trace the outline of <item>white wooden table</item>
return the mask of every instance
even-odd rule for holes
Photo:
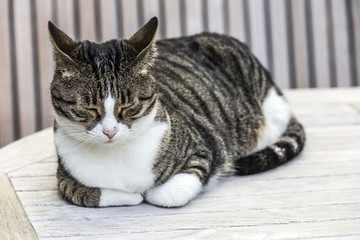
[[[138,206],[105,208],[101,209],[76,207],[67,203],[58,196],[55,173],[57,165],[51,128],[29,136],[0,149],[0,239],[9,239],[9,235],[16,236],[20,239],[103,239],[290,239],[360,239],[360,87],[350,89],[316,90],[287,90],[286,95],[296,114],[306,128],[307,136],[307,144],[303,153],[293,161],[272,171],[250,176],[229,178],[213,189],[204,193],[185,207],[169,209],[158,208],[144,203]]]

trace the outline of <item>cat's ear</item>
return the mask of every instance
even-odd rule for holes
[[[55,26],[54,24],[49,21],[48,24],[48,29],[51,41],[56,51],[60,53],[62,55],[73,61],[70,56],[70,55],[76,47],[77,48],[80,44],[80,42],[77,42],[72,39],[62,31]]]
[[[139,53],[140,53],[151,45],[155,38],[158,27],[158,21],[157,17],[153,17],[128,40],[126,41]]]
[[[154,43],[153,43],[155,38],[158,27],[158,21],[157,17],[153,17],[153,18],[134,34],[129,40],[124,40],[133,48],[134,48],[137,53],[136,58],[132,62],[133,69],[143,74],[147,74],[148,70],[151,69],[157,55],[156,47]]]

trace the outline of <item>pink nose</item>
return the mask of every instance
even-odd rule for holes
[[[112,127],[114,128],[109,128],[103,129],[103,133],[110,139],[116,134],[118,130],[117,127]]]

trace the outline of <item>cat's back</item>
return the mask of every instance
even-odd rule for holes
[[[204,135],[209,134],[221,136],[225,144],[220,147],[226,152],[237,156],[246,151],[238,148],[248,149],[249,139],[255,138],[256,131],[263,122],[262,110],[261,106],[267,91],[273,84],[270,76],[255,57],[251,53],[246,45],[231,37],[223,35],[207,33],[203,33],[193,36],[157,41],[158,54],[157,59],[153,67],[153,75],[156,79],[159,99],[173,119],[184,122],[196,132],[200,128],[204,128]]]
[[[203,33],[175,38],[163,39],[156,42],[157,48],[161,54],[174,54],[182,52],[183,53],[199,55],[204,54],[210,57],[209,53],[217,48],[222,50],[229,49],[247,48],[246,44],[243,43],[238,40],[237,39],[227,35],[215,33],[203,32]]]
[[[251,108],[258,108],[260,102],[262,102],[268,89],[273,85],[270,75],[253,55],[245,44],[230,36],[213,33],[202,33],[196,35],[170,39],[161,40],[157,42],[158,56],[154,66],[153,74],[158,84],[158,88],[160,93],[160,99],[166,99],[167,102],[171,102],[175,99],[180,99],[175,104],[183,102],[191,102],[192,107],[195,111],[198,110],[209,111],[222,109],[229,110],[239,109],[239,105],[246,104],[252,104]]]
[[[236,58],[236,52],[241,51],[247,55],[247,46],[236,39],[230,36],[213,33],[204,32],[204,33],[188,36],[161,40],[156,42],[160,60],[176,61],[189,64],[193,63],[199,66],[211,69],[218,68]]]
[[[262,101],[265,96],[268,89],[274,85],[270,75],[257,59],[250,51],[247,45],[232,37],[227,35],[212,33],[202,33],[197,35],[161,40],[157,42],[158,55],[154,73],[157,81],[165,84],[176,85],[174,82],[187,82],[199,91],[208,91],[210,87],[212,91],[219,91],[228,96],[236,97],[244,91],[248,93],[255,98]]]

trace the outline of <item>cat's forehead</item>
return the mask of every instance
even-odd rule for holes
[[[119,70],[123,66],[124,66],[136,56],[136,52],[123,40],[112,40],[107,42],[101,43],[96,43],[88,41],[82,41],[82,48],[83,60],[87,63],[91,64],[93,68],[100,70],[107,67],[113,70]]]
[[[92,102],[99,105],[109,94],[122,102],[131,102],[139,93],[143,89],[147,89],[148,84],[144,84],[144,75],[135,74],[139,72],[138,68],[132,64],[137,56],[137,51],[123,40],[112,40],[104,43],[96,43],[88,41],[84,41],[74,50],[74,54],[70,56],[75,60],[75,64],[60,66],[58,70],[60,78],[52,84],[57,85],[62,89],[64,84],[71,86],[69,94],[80,97],[85,103]],[[83,95],[91,95],[94,100],[90,101]],[[87,91],[79,91],[79,89],[84,89]]]
[[[95,61],[101,59],[107,59],[111,60],[116,58],[119,57],[121,58],[124,53],[124,49],[120,47],[119,46],[123,44],[121,40],[113,40],[103,43],[95,43],[86,40],[82,42],[82,46],[84,50],[84,53],[86,60],[91,61]]]

